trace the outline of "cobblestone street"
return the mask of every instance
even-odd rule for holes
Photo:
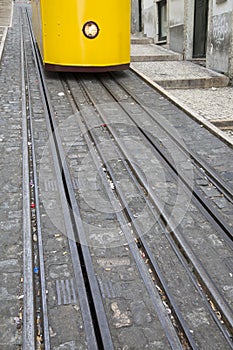
[[[131,70],[97,73],[65,73],[45,71],[30,26],[31,12],[30,1],[14,1],[2,0],[0,7],[0,149],[1,153],[0,220],[0,350],[233,350],[233,152],[233,89],[227,76],[208,69],[197,63],[183,60],[183,56],[161,46],[153,44],[150,39],[137,35],[131,36]]]

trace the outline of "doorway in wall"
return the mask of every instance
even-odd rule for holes
[[[139,32],[142,32],[143,27],[142,22],[142,0],[138,0],[139,17]]]
[[[208,17],[208,0],[195,0],[194,21],[194,29],[193,50],[193,58],[205,58],[206,56],[206,43],[207,39]]]
[[[157,1],[158,9],[158,40],[161,41],[166,41],[167,37],[167,0],[162,0],[158,2]]]

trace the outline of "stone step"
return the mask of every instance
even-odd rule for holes
[[[161,62],[132,62],[131,64],[132,68],[134,68],[139,71],[164,88],[169,89],[182,89],[203,88],[220,87],[224,87],[228,86],[229,82],[229,78],[224,75],[205,68],[199,65],[186,61],[179,61],[175,62],[169,61],[165,61]]]
[[[151,38],[145,37],[141,36],[143,37],[131,37],[131,44],[142,45],[151,44],[153,43],[153,39]]]
[[[152,44],[143,45],[143,44],[135,44],[131,45],[131,62],[141,62],[162,61],[178,61],[183,59],[183,58],[182,54],[176,53],[170,50],[166,49],[161,46]]]
[[[9,26],[11,25],[12,9],[12,4],[13,4],[12,0],[1,0],[0,9],[0,26]]]

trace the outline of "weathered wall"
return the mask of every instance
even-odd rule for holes
[[[170,0],[169,3],[169,24],[170,26],[179,25],[184,23],[184,0]]]
[[[170,48],[175,51],[178,52],[183,53],[184,35],[184,0],[170,0],[169,3],[169,15],[168,22],[169,34],[169,38]]]
[[[232,39],[232,31],[231,27],[232,19],[231,13],[225,13],[223,14],[215,15],[212,19],[212,30],[209,34],[209,38],[210,46],[208,50],[207,60],[208,66],[222,72],[227,73],[229,66],[229,56],[230,52],[229,51]]]
[[[188,59],[186,60],[192,59],[193,51],[193,46],[194,18],[194,14],[195,0],[184,0],[184,49],[184,59]]]
[[[183,53],[184,35],[184,25],[182,24],[178,25],[172,26],[169,27],[169,32],[170,44],[169,46],[171,50],[181,53]]]
[[[210,21],[211,25],[209,27],[208,39],[207,58],[207,66],[212,69],[225,73],[232,77],[232,56],[233,34],[232,30],[233,20],[233,2],[230,0],[213,0],[213,6]]]
[[[131,0],[131,33],[135,33],[139,32],[139,11],[138,0]]]
[[[230,52],[229,67],[229,76],[231,80],[232,84],[233,84],[233,33],[232,31],[231,47]],[[232,28],[233,26],[233,8],[232,10]],[[232,30],[233,32],[233,29]]]
[[[155,7],[156,4],[155,4],[154,0],[144,0],[143,3],[143,22],[144,34],[151,38],[155,38],[157,34],[156,16]]]

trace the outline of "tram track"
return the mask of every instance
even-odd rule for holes
[[[160,298],[162,295],[163,302],[167,304],[171,320],[180,337],[183,348],[189,348],[196,349],[196,346],[187,326],[184,321],[173,299],[168,290],[167,285],[163,279],[161,271],[153,258],[148,258],[152,256],[143,239],[143,234],[139,226],[133,224],[134,218],[133,214],[129,208],[125,197],[117,183],[117,181],[114,176],[114,171],[108,163],[108,158],[105,157],[104,153],[98,145],[98,141],[91,130],[89,125],[85,123],[85,130],[80,121],[79,122],[79,126],[85,136],[85,139],[92,154],[93,162],[96,162],[96,169],[104,168],[101,175],[102,183],[104,183],[106,191],[111,198],[112,196],[112,192],[116,193],[117,198],[120,200],[121,208],[125,208],[122,213],[116,213],[118,221],[122,223],[121,226],[122,230],[126,236],[131,250],[134,256],[135,261],[137,261],[137,266],[141,266],[140,257],[137,252],[137,247],[141,254],[147,261],[148,269],[149,273],[153,273],[152,279],[154,283],[160,286],[159,290]],[[73,106],[74,112],[80,111],[82,117],[82,112],[75,102],[75,97],[71,94],[72,89],[63,80],[63,84],[66,91],[69,91],[68,96],[71,95],[70,101]],[[145,276],[145,269],[140,268],[142,277],[146,285],[150,295],[153,297],[153,290]],[[125,163],[123,154],[118,154],[119,159],[127,166]],[[154,303],[155,309],[159,303],[157,294],[157,296]],[[95,155],[95,148],[97,151],[101,161],[98,161]],[[169,328],[168,327],[161,318],[161,323],[163,323],[165,328]],[[109,179],[113,185],[113,187],[109,186]],[[169,342],[176,347],[172,340]],[[135,229],[126,229],[129,226]],[[81,120],[85,121],[85,117]],[[114,198],[112,201],[114,206]],[[163,313],[159,310],[160,313]]]
[[[93,309],[97,311],[95,316],[92,315],[92,320],[95,324],[95,333],[98,325],[102,325],[99,329],[100,335],[96,334],[96,338],[98,339],[98,348],[103,349],[109,349],[112,347],[110,337],[107,336],[106,332],[108,332],[108,326],[103,324],[104,322],[104,315],[101,311],[101,306],[102,302],[98,298],[99,288],[95,286],[95,274],[91,272],[92,262],[87,260],[92,258],[88,254],[88,246],[85,240],[85,234],[83,230],[81,221],[76,218],[79,216],[77,203],[72,193],[72,183],[67,172],[61,144],[59,140],[59,136],[56,130],[56,126],[54,124],[54,119],[51,123],[52,115],[54,114],[47,94],[45,94],[46,102],[44,105],[49,106],[48,113],[50,116],[50,120],[47,119],[47,123],[48,129],[51,128],[53,132],[55,142],[52,141],[52,148],[57,148],[54,151],[54,163],[60,162],[56,171],[56,172],[62,181],[63,183],[59,187],[64,189],[66,193],[66,200],[72,208],[71,212],[74,211],[75,213],[72,221],[77,233],[80,237],[76,237],[76,241],[81,242],[77,244],[78,246],[78,250],[79,259],[81,259],[82,273],[86,282],[85,287],[89,296],[88,297],[89,305],[94,304]],[[182,348],[176,335],[173,328],[166,319],[166,312],[161,302],[160,308],[163,308],[158,313],[172,349],[177,349]],[[140,256],[137,251],[132,249],[136,257],[135,261],[139,267],[143,270],[143,265],[139,262]],[[152,296],[158,294],[156,291],[150,288],[150,292]],[[146,277],[145,270],[142,274],[144,278],[150,281],[150,277]],[[158,309],[158,296],[156,301],[154,303]],[[89,339],[88,348],[93,349]],[[90,330],[86,329],[87,335],[90,336]],[[45,83],[42,90],[46,91]],[[77,260],[74,266],[77,267]],[[85,309],[82,314],[86,314]],[[59,175],[59,171],[63,173]],[[85,268],[86,273],[83,272]],[[60,160],[57,159],[57,155]],[[97,319],[96,323],[94,320]]]
[[[114,176],[114,170],[108,164],[107,159],[105,159],[98,145],[98,141],[91,130],[91,125],[86,125],[87,130],[83,132],[86,134],[88,130],[97,149],[104,165],[107,169],[107,172],[114,186],[114,188],[122,203],[122,207],[124,207],[127,212],[126,216],[127,215],[130,221],[130,222],[134,222],[134,216],[127,205],[127,201],[123,193],[120,189]],[[137,224],[135,230],[136,228],[137,235],[135,235],[135,241],[137,241],[139,247],[143,252],[142,254],[146,257],[147,263],[152,269],[155,275],[160,277],[158,284],[162,286],[163,292],[167,290],[166,284],[165,282],[161,283],[162,275],[155,260],[154,260],[152,252],[150,251],[146,242],[143,237],[143,234]],[[150,192],[146,186],[142,189],[143,184],[143,180],[137,172],[133,169],[127,163],[124,159],[130,160],[130,156],[126,152],[119,154],[118,150],[118,156],[124,164],[127,169],[129,173],[134,173],[134,175],[131,175],[135,184],[142,193],[141,194],[149,193]],[[163,221],[162,225],[164,230],[168,232],[168,237],[171,232],[174,236],[175,240],[177,240],[177,233],[171,231],[176,231],[170,227],[168,221],[169,221],[166,217],[162,217]],[[157,220],[158,216],[152,208],[154,207],[148,201],[146,197],[144,199],[147,204],[150,208],[154,215]],[[183,252],[187,258],[186,254],[187,250],[190,250],[186,242],[186,247],[183,246]],[[197,265],[201,265],[199,261],[194,264],[194,269],[198,271]],[[172,308],[177,309],[174,302],[168,304]],[[71,93],[72,89],[68,86],[65,90],[69,91],[68,95]],[[196,287],[200,281],[197,276]],[[106,120],[102,119],[100,122],[105,124]],[[116,140],[116,135],[114,134],[112,139]],[[153,204],[158,203],[158,200],[154,200]],[[207,275],[206,272],[202,271],[202,275]],[[179,315],[179,310],[174,313]],[[227,339],[230,335],[226,332]],[[168,297],[168,301],[172,299],[172,297]],[[178,316],[182,320],[181,323],[183,322],[181,315]],[[217,291],[216,286],[212,287]],[[189,267],[186,271],[190,272]],[[137,183],[138,179],[140,180],[140,183]],[[73,95],[73,99],[75,102],[75,98]],[[122,152],[122,144],[120,147]],[[187,333],[187,325],[185,328]],[[181,255],[179,260],[182,260]],[[214,314],[213,310],[210,311]],[[216,319],[215,315],[212,316]],[[174,241],[173,243],[173,249],[174,247]],[[170,295],[169,291],[167,294]],[[200,290],[200,284],[199,287]]]
[[[25,69],[25,57],[22,27],[22,22],[21,25],[21,60],[22,82],[22,123],[23,143],[22,147],[23,151],[23,215],[24,219],[23,224],[23,228],[24,236],[23,234],[24,250],[24,263],[23,274],[24,288],[23,286],[24,294],[24,305],[23,314],[24,334],[25,344],[24,342],[25,349],[30,348],[35,349],[35,332],[34,328],[35,310],[30,308],[30,305],[34,305],[34,295],[33,286],[34,282],[33,275],[33,258],[32,239],[31,216],[31,211],[30,180],[29,149],[28,145],[29,141],[27,114],[27,100],[26,85],[27,85]]]
[[[232,226],[231,217],[228,223],[223,213],[216,211],[210,198],[206,198],[195,183],[196,179],[182,174],[182,168],[176,168],[176,165],[172,159],[166,153],[165,147],[159,147],[155,141],[156,136],[144,130],[137,120],[132,117],[129,112],[129,104],[120,103],[121,108],[128,116],[129,122],[133,122],[145,139],[147,139],[152,146],[156,153],[156,156],[165,161],[165,162],[177,178],[181,179],[188,191],[190,191],[194,197],[193,200],[197,199],[196,206],[198,201],[200,204],[198,208],[204,212],[209,211],[207,212],[208,219],[213,216],[213,223],[218,225],[219,229],[223,230],[230,239],[228,241],[231,246],[232,239]],[[202,171],[211,175],[212,182],[211,186],[215,187],[215,184],[219,182],[219,196],[225,195],[229,203],[228,213],[232,212],[232,190],[224,181],[220,181],[217,174],[207,166],[203,168],[195,168],[198,174],[198,181],[202,177],[205,181],[205,175],[203,175]],[[188,163],[190,161],[189,157],[189,153],[179,141],[172,136],[181,151],[185,151],[182,162]],[[115,102],[119,101],[116,96],[111,90],[111,88],[107,87],[107,93],[113,96]],[[103,123],[110,126],[113,121],[106,118]],[[200,159],[195,156],[195,162],[204,166]],[[176,147],[169,141],[165,146],[169,145],[170,149]],[[99,101],[96,102],[94,96],[93,102],[102,105]],[[138,108],[144,109],[140,104]],[[191,164],[189,169],[193,172]],[[103,111],[104,115],[106,115],[106,111]],[[104,86],[106,87],[106,82],[104,82]],[[142,123],[143,121],[143,113],[142,115]],[[115,137],[117,137],[117,133],[115,133]],[[193,154],[190,158],[194,158]],[[152,129],[153,125],[151,125]],[[159,129],[158,133],[160,133]]]
[[[75,282],[77,286],[80,299],[80,306],[82,311],[84,327],[86,332],[86,337],[89,349],[113,349],[110,333],[103,307],[97,282],[93,268],[89,251],[88,246],[85,242],[85,236],[81,222],[79,219],[79,210],[75,203],[72,190],[72,185],[66,165],[65,160],[60,141],[53,119],[53,111],[45,83],[37,49],[31,33],[31,42],[34,47],[34,58],[37,65],[37,72],[39,79],[42,98],[46,115],[46,122],[51,144],[51,151],[58,183],[59,193],[61,197],[62,208],[64,213],[65,224],[68,237],[68,242],[72,261],[74,269]],[[50,348],[49,337],[47,333],[47,348]],[[75,210],[75,216],[73,213]]]
[[[124,111],[128,114],[130,119],[140,131],[146,139],[150,142],[160,158],[167,163],[174,175],[181,179],[188,191],[192,192],[193,196],[193,200],[197,200],[196,204],[208,219],[213,218],[213,224],[218,226],[219,230],[225,234],[227,239],[229,236],[229,245],[232,241],[232,227],[231,216],[228,218],[228,214],[232,212],[232,189],[223,181],[219,178],[218,174],[199,158],[187,149],[183,143],[176,139],[166,127],[162,126],[160,121],[155,120],[151,113],[148,109],[137,103],[137,106],[132,107],[137,109],[137,114],[139,114],[143,124],[143,117],[149,116],[153,121],[156,126],[159,125],[160,130],[156,130],[156,136],[149,132],[148,133],[147,127],[143,128],[137,120],[130,116],[131,99],[135,102],[135,97],[128,93],[128,91],[124,89],[128,95],[126,95],[127,103],[123,101],[119,103]],[[218,197],[224,197],[228,203],[229,208],[226,214],[219,209],[211,199],[202,191],[201,186],[199,186],[195,183],[196,179],[190,178],[181,172],[186,169],[178,168],[165,149],[167,145],[171,149],[179,146],[179,151],[184,153],[182,161],[184,163],[188,163],[192,159],[199,166],[194,168],[195,172],[195,176],[199,182],[209,180],[209,186],[218,191]],[[117,103],[122,93],[118,91],[112,80],[102,78],[101,80],[106,88],[109,94],[111,94]],[[162,134],[166,129],[170,138],[168,141],[162,142],[162,147],[156,140],[158,134]],[[117,83],[122,89],[122,84]],[[115,87],[115,95],[113,91]],[[155,128],[152,124],[151,128]],[[164,136],[160,136],[162,140]],[[110,80],[109,86],[107,85]],[[191,169],[192,163],[189,168]],[[158,119],[161,119],[160,115]]]
[[[60,137],[57,131],[57,126],[55,120],[53,119],[52,124],[58,149],[57,153],[61,155],[61,162],[63,170],[63,180],[67,195],[69,197],[68,201],[74,213],[73,224],[75,224],[77,228],[78,236],[76,239],[80,244],[78,243],[80,250],[85,250],[87,253],[81,253],[83,262],[82,266],[84,266],[86,272],[85,274],[89,287],[85,286],[89,291],[89,300],[92,299],[94,304],[94,308],[98,317],[96,326],[101,325],[100,331],[101,335],[101,343],[98,344],[99,348],[110,349],[110,344],[105,333],[108,329],[107,325],[103,326],[103,314],[101,320],[101,313],[100,306],[102,302],[98,298],[99,288],[94,286],[95,274],[91,271],[93,262],[91,262],[91,258],[88,254],[88,243],[85,237],[85,232],[79,219],[77,222],[77,217],[80,218],[79,207],[73,192],[72,182],[70,178],[69,171],[66,164],[62,143],[59,139]],[[137,267],[140,273],[158,316],[171,348],[174,349],[189,349],[184,340],[180,341],[183,336],[178,337],[174,328],[168,318],[166,309],[163,304],[156,289],[152,288],[151,278],[147,270],[142,262],[142,259],[137,247],[132,236],[131,231],[128,227],[128,223],[123,214],[117,213],[117,218],[124,234],[130,250],[134,258]],[[106,181],[104,174],[102,174],[102,182],[105,186],[106,191],[109,197],[111,203],[113,203],[112,193],[109,189],[109,185]],[[193,349],[197,349],[193,340],[191,342]],[[54,113],[50,111],[51,119]],[[91,150],[90,142],[89,144],[89,150]],[[93,156],[93,161],[95,160],[95,156]],[[49,100],[48,95],[46,100]],[[49,109],[52,109],[51,104]],[[189,338],[191,339],[190,333]],[[186,331],[188,333],[187,328]]]
[[[205,297],[209,304],[209,306],[212,305],[212,310],[210,310],[216,321],[216,309],[221,308],[221,314],[226,316],[225,320],[230,328],[232,327],[228,320],[231,320],[231,311],[219,292],[218,289],[211,280],[207,273],[200,262],[192,251],[191,247],[186,242],[181,232],[177,229],[175,225],[164,212],[162,207],[155,195],[151,194],[151,189],[147,187],[140,173],[132,166],[133,162],[130,159],[130,155],[122,143],[121,144],[117,141],[118,146],[121,150],[121,155],[119,155],[119,159],[127,159],[124,165],[128,168],[128,172],[133,171],[134,173],[134,182],[141,181],[137,184],[138,188],[143,187],[142,193],[149,194],[155,206],[159,209],[159,214],[162,218],[161,223],[163,227],[163,230],[167,231],[167,236],[171,242],[169,235],[173,237],[173,250],[174,248],[175,244],[179,251],[179,258],[182,260],[181,256],[187,260],[189,266],[192,262],[192,267],[195,272],[196,278],[196,285],[203,296],[203,289],[207,293]],[[96,109],[101,116],[101,120],[99,121],[99,125],[105,125],[112,135],[112,139],[117,140],[117,134],[109,121],[102,117],[101,112],[97,105],[95,103],[89,92],[83,88]],[[117,193],[120,193],[121,200],[123,203],[123,207],[128,209],[127,202],[122,192],[118,188],[117,181],[114,177],[114,173],[110,167],[109,173]],[[141,232],[138,236],[140,241],[140,245],[145,249],[145,255],[150,257],[150,262],[155,270],[152,256],[154,255],[146,249],[147,245]],[[91,134],[94,142],[98,150],[98,140],[93,135],[91,124],[86,126]],[[134,218],[132,213],[128,211],[128,215],[133,223]],[[229,334],[225,329],[223,332],[229,340]],[[71,93],[72,89],[69,85],[67,89],[69,95]],[[103,160],[103,163],[108,169],[107,160]],[[158,213],[154,214],[155,218],[158,218]],[[190,265],[188,269],[186,264],[186,269],[190,271]],[[214,303],[219,307],[213,307]],[[153,208],[151,212],[156,212]],[[131,164],[130,168],[127,162]],[[222,325],[218,325],[223,329]],[[150,202],[150,207],[153,207]],[[145,198],[145,203],[147,200],[147,198]],[[218,319],[217,323],[219,323]]]
[[[148,101],[143,102],[137,91],[133,91],[129,86],[127,80],[124,83],[124,79],[120,79],[122,78],[111,73],[111,78],[114,78],[117,84],[129,95],[133,102],[139,105],[141,109],[145,111],[155,123],[161,128],[161,132],[165,131],[171,140],[180,147],[180,149],[189,156],[205,175],[205,177],[211,181],[228,200],[232,203],[233,195],[233,190],[231,185],[227,183],[219,173],[214,167],[209,165],[197,152],[193,151],[191,147],[188,147],[177,138],[175,136],[171,131],[169,127],[170,125],[166,121],[164,114],[166,115],[166,109],[164,113],[159,113],[153,108],[153,104],[149,105]],[[233,145],[227,144],[227,148],[231,149]],[[180,110],[177,108],[177,112]],[[162,99],[166,99],[162,97]],[[161,139],[163,141],[162,136]]]
[[[38,58],[35,54],[34,59],[37,64],[37,73],[40,78],[39,82],[51,150],[51,157],[54,163],[57,185],[62,207],[70,254],[78,292],[87,344],[88,349],[114,349],[120,346],[121,327],[132,341],[132,317],[140,318],[142,313],[150,310],[152,321],[146,324],[138,321],[136,329],[152,326],[152,330],[159,329],[151,338],[151,344],[164,341],[163,347],[174,349],[197,349],[207,340],[206,335],[202,334],[200,327],[194,330],[196,320],[188,317],[187,303],[201,305],[200,319],[204,313],[208,320],[205,326],[213,338],[211,349],[232,348],[230,334],[232,330],[232,315],[227,302],[181,233],[172,221],[152,189],[146,183],[144,175],[140,168],[135,167],[132,156],[123,142],[119,141],[117,128],[111,126],[111,121],[107,120],[86,85],[90,78],[72,79],[70,75],[64,75],[59,83],[58,76],[44,76]],[[90,169],[90,179],[93,171],[98,175],[99,191],[113,209],[111,213],[96,214],[94,227],[87,231],[89,218],[84,215],[88,200],[82,200],[85,186],[80,188],[80,177],[76,188],[76,173],[81,174],[83,163],[89,155],[94,169]],[[40,292],[42,299],[43,338],[46,350],[51,348],[50,309],[47,313],[46,271],[40,266]],[[159,244],[163,244],[169,257],[180,270],[184,285],[176,296],[172,283],[177,284],[171,271],[167,271],[161,264],[166,255],[159,253]],[[134,273],[130,272],[138,282],[139,290],[135,290],[136,301],[129,303],[121,285],[122,281],[114,281],[114,273],[121,274],[129,293],[133,293],[134,285],[128,274],[128,264],[132,265]],[[99,237],[106,234],[95,232],[108,215],[109,224],[104,228],[108,230],[112,224],[113,235],[106,235],[106,241],[96,245]],[[38,189],[39,185],[36,179],[38,175],[36,152],[33,145],[31,149],[33,176],[29,181]],[[39,207],[40,199],[37,190],[33,190],[33,202],[36,206],[36,229],[40,235],[41,228]],[[145,207],[145,218],[154,223],[146,234],[143,229],[143,222],[134,220]],[[135,202],[138,207],[129,201],[130,196],[121,185],[121,176],[128,178],[125,185],[129,185],[135,198],[140,200]],[[115,271],[111,276],[116,287],[104,297],[105,287],[109,281],[111,270]],[[38,252],[43,263],[43,232],[38,240]],[[193,295],[188,293],[185,301],[180,298],[185,288],[191,288]],[[73,111],[74,119],[70,118],[70,125],[66,123],[67,116],[63,111]],[[81,159],[80,170],[77,169],[77,154],[82,155]],[[56,98],[60,94],[68,101],[59,105],[61,99]],[[135,311],[141,305],[141,311],[131,316],[134,304]],[[102,147],[101,140],[107,141],[108,149]],[[30,135],[34,134],[32,121],[30,123]],[[156,241],[152,236],[156,233],[159,242],[156,248]],[[136,304],[137,297],[145,304]],[[31,111],[30,103],[23,109]],[[127,138],[129,134],[127,128],[123,130]],[[34,144],[33,136],[29,138],[29,142]],[[35,315],[31,315],[31,320],[36,320]],[[120,168],[113,162],[115,158]],[[32,343],[35,335],[31,333]],[[220,310],[221,317],[216,316]],[[182,302],[187,304],[182,308]]]
[[[205,194],[195,182],[195,178],[190,180],[185,174],[183,175],[180,170],[169,156],[166,151],[165,147],[161,147],[161,145],[157,139],[159,134],[163,145],[169,144],[169,148],[177,147],[184,153],[184,157],[187,156],[186,161],[192,160],[195,165],[196,177],[204,180],[208,180],[210,185],[219,191],[219,196],[223,196],[229,203],[229,212],[232,212],[233,194],[233,190],[226,182],[222,180],[214,169],[213,169],[205,162],[193,152],[179,139],[179,135],[175,133],[172,134],[172,130],[159,113],[144,106],[137,97],[137,96],[131,93],[123,83],[116,78],[114,80],[119,87],[126,93],[127,99],[127,105],[124,101],[120,103],[122,107],[127,113],[128,107],[131,103],[136,104],[135,108],[139,110],[142,115],[146,114],[155,125],[159,127],[155,136],[146,129],[144,131],[138,120],[133,118],[131,119],[139,129],[156,150],[156,151],[165,161],[169,166],[173,172],[177,176],[181,178],[188,190],[192,191],[193,195],[200,204],[200,209],[204,208],[211,213],[214,218],[214,222],[218,222],[219,226],[223,229],[226,235],[232,240],[232,227],[229,226],[229,223],[222,219],[223,213],[222,215],[221,210],[217,210],[212,201],[204,195]],[[113,98],[118,102],[119,91],[115,95],[111,86],[112,82],[108,84],[109,79],[101,79],[101,80],[109,93],[112,94]],[[169,139],[164,142],[162,134],[165,132]],[[114,74],[111,74],[111,78],[114,78]],[[116,86],[114,91],[117,91]]]
[[[107,335],[105,334],[108,328],[106,325],[103,325],[103,316],[100,320],[101,314],[100,306],[102,302],[97,298],[98,288],[95,288],[94,283],[95,275],[90,271],[91,261],[88,265],[87,258],[88,260],[88,253],[86,252],[82,254],[83,260],[83,265],[85,265],[85,269],[87,274],[86,278],[89,282],[90,288],[92,289],[91,293],[89,290],[89,303],[91,294],[95,297],[93,298],[95,305],[95,307],[98,311],[98,320],[96,326],[101,323],[101,327],[100,331],[102,340],[101,345],[99,342],[99,348],[110,349],[110,344]],[[66,193],[68,201],[72,208],[76,213],[76,218],[73,218],[73,225],[75,222],[79,236],[78,240],[82,244],[78,244],[80,250],[88,250],[87,243],[85,242],[84,231],[82,237],[80,237],[80,233],[83,229],[82,230],[81,222],[77,223],[78,207],[74,197],[71,201],[72,193],[72,188],[71,183],[69,184],[69,176],[66,170],[65,162],[63,156],[59,156],[62,160],[60,160],[60,167],[62,163],[63,179],[63,185],[66,189]],[[174,334],[169,335],[169,325],[166,321],[166,317],[163,316],[162,318],[165,323],[167,335],[172,348],[176,349],[180,347],[178,339],[177,340]],[[55,138],[59,152],[56,149],[56,153],[62,154],[61,145],[59,147],[59,137],[56,131],[56,127],[54,125],[54,121],[51,123],[51,119],[49,123],[52,124],[53,133],[56,135]],[[48,97],[46,93],[46,98],[47,102],[46,105],[50,105],[50,119],[52,118],[51,106]],[[152,294],[156,293],[152,290],[150,290]],[[172,329],[170,325],[170,333]],[[45,85],[42,89],[45,90]],[[139,267],[140,265],[138,261]],[[88,289],[87,284],[86,287]],[[92,349],[92,347],[89,348]]]

